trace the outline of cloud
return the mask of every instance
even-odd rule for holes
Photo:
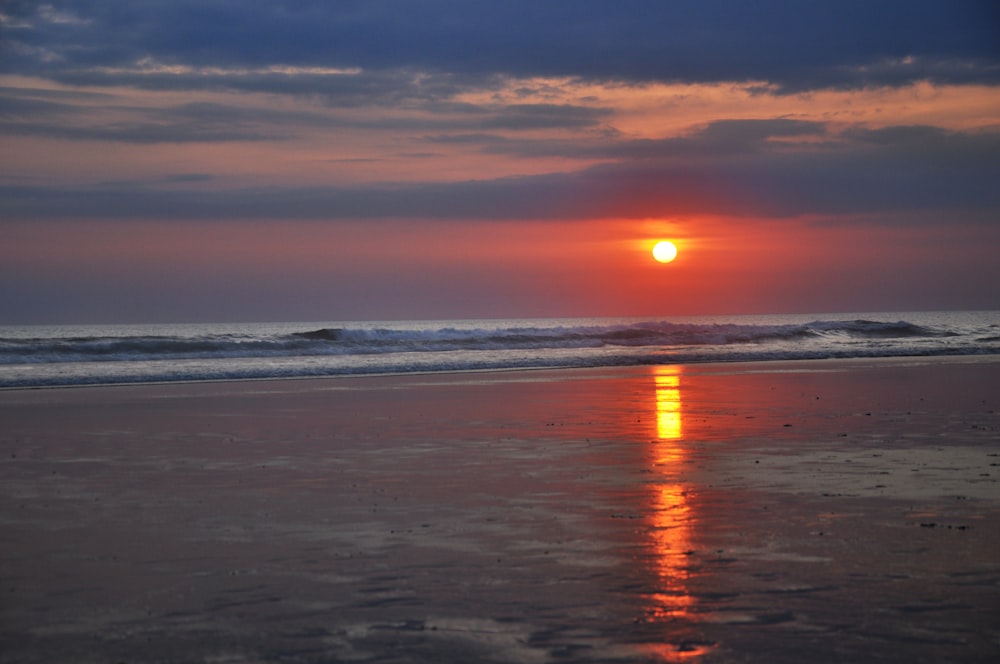
[[[49,218],[264,218],[283,219],[434,218],[467,221],[478,219],[563,219],[638,218],[710,214],[722,214],[740,217],[861,214],[952,209],[957,214],[1000,206],[1000,132],[948,132],[930,127],[893,127],[880,130],[859,130],[796,148],[769,144],[773,137],[823,135],[822,125],[782,121],[744,122],[711,124],[673,150],[669,142],[647,159],[605,163],[575,172],[474,181],[317,187],[247,188],[236,190],[164,189],[156,182],[124,186],[56,187],[9,186],[0,188],[0,219]],[[713,147],[695,160],[690,156],[700,140],[711,144],[725,137],[731,149]]]
[[[120,180],[103,182],[95,186],[95,189],[102,189],[132,187],[155,187],[161,185],[174,185],[199,184],[211,182],[217,179],[215,175],[204,173],[173,173],[164,175],[158,178],[142,180]]]
[[[292,136],[291,130],[283,128],[310,116],[303,113],[272,113],[260,110],[213,104],[186,104],[163,108],[141,109],[113,105],[102,107],[101,111],[128,115],[128,119],[94,120],[89,116],[93,110],[89,105],[77,105],[9,96],[0,98],[0,135],[21,136],[35,136],[68,140],[106,141],[132,143],[172,143],[283,140]]]
[[[688,135],[658,139],[629,139],[613,133],[586,138],[551,139],[514,138],[492,134],[457,134],[427,137],[432,142],[477,145],[486,153],[515,155],[528,158],[551,156],[580,159],[625,160],[644,160],[674,157],[702,158],[755,153],[774,150],[782,145],[781,138],[822,137],[827,131],[824,123],[809,121],[776,118],[763,119],[718,120],[707,124]]]
[[[75,109],[73,105],[42,99],[35,99],[12,96],[4,96],[0,91],[0,121],[16,119],[17,120],[31,119],[62,114]]]
[[[208,127],[191,123],[160,124],[156,123],[112,122],[100,126],[80,127],[65,126],[58,123],[10,123],[0,122],[0,134],[16,136],[35,136],[68,140],[103,141],[143,144],[162,143],[184,143],[195,142],[202,143],[269,140],[282,140],[290,136],[272,133],[266,135],[257,130],[222,126]]]
[[[610,109],[568,104],[523,103],[506,105],[492,102],[478,103],[413,99],[402,101],[403,93],[392,84],[381,88],[379,84],[349,103],[343,97],[325,97],[305,109],[276,106],[258,98],[251,102],[234,95],[225,96],[228,102],[195,101],[158,107],[144,104],[125,94],[89,93],[85,91],[0,87],[0,135],[45,137],[67,140],[110,141],[132,143],[178,143],[252,141],[279,141],[301,136],[310,129],[453,130],[484,130],[529,131],[541,129],[582,129],[598,126],[613,114]],[[350,112],[363,101],[393,110],[388,114]]]
[[[327,126],[330,120],[325,114],[308,111],[205,102],[192,102],[162,106],[140,106],[131,99],[118,95],[62,90],[8,87],[0,87],[0,135],[37,136],[70,140],[95,140],[140,143],[284,140],[296,134],[303,126]]]
[[[707,82],[763,80],[785,91],[907,84],[924,79],[941,83],[1000,82],[1000,11],[994,3],[974,0],[845,0],[835,3],[807,3],[790,0],[697,0],[670,2],[639,0],[581,0],[569,4],[516,0],[501,3],[440,0],[426,2],[345,0],[335,3],[305,0],[248,3],[237,0],[91,0],[84,2],[55,1],[48,3],[13,2],[5,5],[0,68],[66,81],[133,85],[226,86],[288,92],[296,91],[299,81],[330,86],[350,97],[350,76],[320,78],[310,70],[449,73],[467,83],[490,75],[576,77],[602,80]],[[175,73],[136,70],[143,61],[178,67]]]
[[[782,139],[809,137],[823,137],[827,132],[826,124],[820,122],[775,118],[757,119],[721,120],[708,123],[685,136],[656,139],[622,137],[620,133],[606,132],[589,136],[560,139],[551,138],[513,137],[488,133],[456,133],[427,136],[422,140],[433,143],[473,146],[488,154],[507,154],[526,158],[561,157],[569,159],[612,160],[644,160],[670,158],[705,158],[757,153],[779,149],[783,146]]]
[[[481,124],[485,128],[510,129],[514,130],[560,128],[578,128],[594,126],[612,114],[610,110],[563,104],[512,104],[498,109],[492,118]]]

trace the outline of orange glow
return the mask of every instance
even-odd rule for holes
[[[680,389],[680,367],[658,367],[654,376],[656,395],[656,414],[657,436],[660,441],[679,440],[682,436],[682,427]],[[672,456],[668,458],[658,458],[656,462],[661,463],[675,458]]]
[[[925,81],[899,87],[876,87],[857,90],[816,90],[798,94],[779,94],[765,81],[709,83],[651,83],[640,85],[609,82],[597,83],[567,78],[537,78],[511,78],[505,87],[457,95],[455,100],[471,104],[524,103],[566,104],[615,109],[614,126],[626,135],[648,138],[678,135],[718,119],[749,119],[780,116],[850,125],[865,124],[876,128],[896,124],[931,124],[952,129],[969,129],[995,123],[997,118],[997,90],[989,85],[937,85]]]
[[[419,106],[376,110],[387,122],[370,127],[371,107],[332,107],[317,100],[287,100],[273,94],[206,90],[160,90],[107,86],[71,86],[33,77],[9,74],[0,76],[0,86],[63,93],[95,93],[75,98],[80,127],[138,124],[146,112],[186,105],[214,105],[279,114],[294,111],[310,119],[278,141],[217,141],[207,150],[204,143],[155,143],[101,142],[102,160],[94,161],[94,142],[38,137],[5,136],[7,152],[15,158],[21,176],[84,182],[124,178],[154,178],[172,170],[225,174],[228,185],[240,187],[288,184],[303,186],[376,181],[441,181],[494,178],[566,171],[565,154],[534,154],[528,161],[516,152],[485,152],[474,144],[436,142],[432,151],[426,150],[426,137],[415,137],[396,127],[453,119],[458,133],[465,133],[463,112],[428,111]],[[780,117],[830,123],[832,129],[926,124],[959,131],[996,125],[999,92],[992,85],[935,85],[924,81],[896,88],[866,88],[859,90],[821,90],[798,94],[776,94],[765,81],[728,82],[704,84],[595,82],[559,77],[508,78],[504,85],[457,93],[451,100],[459,107],[468,104],[492,112],[514,104],[568,105],[610,112],[606,123],[622,135],[641,140],[684,137],[715,121]],[[530,131],[523,128],[493,131],[498,137],[577,142],[582,136],[572,128],[547,128]],[[576,170],[607,161],[586,154],[572,158]],[[819,139],[809,135],[775,139],[785,144],[808,143]],[[260,129],[259,123],[247,121],[243,126],[249,130]],[[351,72],[329,72],[333,76],[351,76]],[[110,106],[102,98],[115,98],[118,102]],[[413,148],[405,150],[384,147],[401,145]],[[51,159],[52,149],[58,149],[59,159]]]
[[[236,282],[270,292],[301,293],[312,284],[326,284],[322,297],[314,293],[312,302],[303,296],[301,317],[333,314],[340,318],[395,317],[526,317],[631,316],[669,319],[684,315],[812,310],[821,291],[825,309],[848,311],[863,291],[884,299],[861,303],[869,310],[887,309],[879,305],[901,289],[920,283],[926,294],[944,290],[935,275],[948,270],[972,283],[979,278],[975,266],[989,263],[996,238],[993,226],[963,227],[961,233],[978,238],[975,250],[959,249],[951,229],[898,225],[877,229],[862,224],[826,225],[810,219],[785,220],[743,219],[738,225],[723,217],[699,216],[649,220],[522,222],[508,220],[463,224],[452,221],[366,220],[217,221],[208,225],[192,221],[116,220],[69,223],[62,221],[7,223],[0,249],[0,266],[47,275],[97,274],[101,278],[142,285],[142,289],[173,287],[179,277],[207,279],[200,291],[210,290],[228,299]],[[659,237],[670,237],[683,258],[665,266],[653,260],[650,251]],[[329,302],[339,302],[337,309],[316,314]],[[440,303],[427,304],[433,293],[440,293]],[[368,302],[379,302],[380,310],[369,309]]]
[[[658,618],[686,616],[694,600],[688,592],[686,581],[690,575],[687,565],[692,546],[692,511],[687,502],[687,491],[680,485],[661,485],[654,493],[652,506],[654,510],[652,537],[656,558],[656,571],[660,579],[661,585],[658,592],[652,595],[650,613]]]
[[[654,568],[660,582],[660,589],[651,596],[650,615],[658,619],[687,616],[693,601],[686,584],[689,577],[688,558],[692,549],[695,515],[689,503],[685,486],[678,482],[679,468],[687,456],[685,448],[681,443],[683,432],[683,414],[680,377],[681,368],[665,366],[654,369],[654,406],[657,438],[654,442],[654,461],[664,480],[652,488],[650,533],[653,552]]]

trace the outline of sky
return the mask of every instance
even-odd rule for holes
[[[40,2],[1,0],[0,5],[0,324],[378,320],[533,317],[730,315],[735,314],[1000,309],[1000,8],[993,0],[830,1],[476,0],[404,1],[87,0]],[[654,262],[649,251],[660,238],[675,241],[680,255],[669,265]]]

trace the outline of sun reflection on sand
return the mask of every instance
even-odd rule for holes
[[[655,399],[657,434],[658,441],[666,441],[679,440],[683,434],[681,414],[680,383],[680,367],[657,367],[654,374],[655,388]],[[657,451],[664,452],[663,448]]]
[[[666,622],[692,618],[694,599],[689,592],[690,560],[696,523],[696,515],[689,501],[687,488],[680,481],[680,465],[687,459],[687,451],[682,443],[683,435],[683,404],[681,396],[681,367],[663,366],[654,368],[655,438],[652,442],[654,463],[661,480],[651,485],[651,521],[649,531],[651,542],[653,567],[659,582],[658,591],[649,595],[648,620]],[[683,648],[670,643],[653,647],[653,654],[665,661],[690,661],[707,652],[712,647],[699,644],[684,644]]]
[[[691,548],[692,515],[684,487],[677,481],[677,465],[685,459],[685,449],[680,443],[683,433],[680,388],[680,367],[656,367],[654,375],[655,391],[656,438],[653,444],[655,465],[667,482],[654,484],[652,499],[652,522],[650,531],[653,542],[655,568],[660,580],[660,592],[655,595],[654,616],[663,617],[686,613],[691,601],[685,582],[688,576],[687,558]]]

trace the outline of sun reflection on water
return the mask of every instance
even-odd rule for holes
[[[681,412],[680,385],[680,368],[666,367],[657,367],[654,374],[655,388],[655,399],[657,434],[657,438],[661,441],[679,440],[683,435]]]
[[[694,600],[687,585],[691,575],[690,560],[696,523],[696,515],[689,500],[689,492],[682,480],[682,466],[689,455],[683,441],[683,403],[681,393],[681,367],[663,366],[654,369],[655,438],[652,443],[654,467],[659,476],[657,482],[651,484],[650,532],[653,568],[658,580],[658,590],[649,596],[650,604],[647,609],[647,620],[671,622],[692,618]],[[693,661],[712,648],[701,644],[688,643],[679,648],[676,644],[661,644],[654,647],[654,655],[665,661]]]

